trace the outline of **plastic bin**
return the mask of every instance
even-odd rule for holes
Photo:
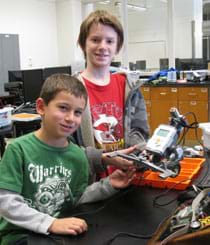
[[[181,170],[178,176],[174,178],[170,177],[166,179],[162,179],[159,177],[159,173],[149,170],[143,173],[137,173],[137,175],[133,182],[134,185],[145,185],[154,187],[159,188],[168,188],[173,189],[182,190],[186,189],[189,185],[191,185],[192,181],[197,175],[202,166],[202,165],[205,161],[205,158],[184,158],[184,159],[180,161],[181,166]]]

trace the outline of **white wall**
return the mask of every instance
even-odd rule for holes
[[[148,10],[144,12],[139,12],[135,11],[128,16],[129,20],[129,61],[146,60],[148,68],[159,68],[159,58],[168,58],[168,41],[167,30],[168,26],[167,5],[156,0],[147,0],[147,4]],[[201,23],[202,15],[202,8],[198,8],[198,6],[202,6],[202,0],[174,0],[174,27],[175,49],[175,57],[184,58],[192,58],[192,21],[194,20],[196,25],[195,52],[196,58],[200,58],[202,55],[202,21]]]
[[[4,33],[19,34],[20,49],[21,69],[46,67],[60,65],[73,65],[77,71],[85,63],[81,52],[76,43],[82,17],[80,0],[57,0],[57,4],[52,0],[0,0],[0,33]],[[159,58],[168,58],[167,17],[167,4],[157,0],[147,0],[147,6],[148,10],[145,12],[129,12],[128,19],[129,43],[128,47],[129,61],[133,61],[146,59],[148,68],[159,68]],[[194,2],[203,0],[174,0],[175,6],[175,56],[182,58],[190,58],[192,55],[192,28],[191,24],[192,20],[199,20],[199,18],[195,13],[196,10]],[[119,10],[112,6],[111,11],[121,18]],[[202,37],[198,37],[196,45],[199,46],[199,41]],[[197,47],[196,55],[200,55],[200,51]],[[199,30],[199,25],[195,29]],[[120,59],[120,54],[116,60]],[[101,5],[100,7],[106,8]]]
[[[148,10],[144,12],[133,11],[128,15],[129,43],[129,60],[131,61],[142,60],[146,60],[147,68],[159,68],[159,58],[163,58],[167,57],[167,4],[162,4],[158,6],[154,6],[148,5]]]
[[[73,70],[81,70],[81,66],[84,67],[84,59],[81,50],[77,44],[77,40],[79,32],[80,25],[82,18],[82,6],[79,0],[67,0],[65,1],[61,1],[56,4],[57,21],[58,39],[58,59],[59,65],[67,65],[71,64]]]
[[[0,33],[18,34],[19,36],[20,53],[21,69],[45,67],[58,65],[58,56],[57,35],[56,16],[56,12],[55,3],[49,1],[31,0],[0,0]]]
[[[175,37],[176,53],[176,57],[183,58],[192,58],[192,51],[193,47],[192,46],[192,39],[195,34],[194,38],[195,44],[195,57],[197,58],[201,58],[202,56],[202,0],[176,0],[175,2],[174,0],[175,6]],[[191,32],[193,31],[192,25],[192,21],[195,21],[195,33]],[[186,7],[183,6],[188,6]]]

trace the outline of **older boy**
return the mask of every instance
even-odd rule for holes
[[[78,39],[78,43],[83,51],[86,62],[86,67],[78,76],[85,86],[87,90],[89,99],[80,128],[77,132],[77,139],[79,143],[84,146],[92,146],[103,150],[102,159],[106,166],[109,164],[122,167],[130,164],[118,158],[106,159],[106,152],[114,151],[129,147],[137,144],[141,150],[143,148],[149,136],[149,130],[146,109],[143,97],[138,86],[131,80],[127,74],[118,73],[110,74],[110,65],[116,54],[118,54],[122,47],[124,39],[123,29],[121,24],[115,16],[104,10],[96,10],[88,15],[86,19],[82,22]],[[99,160],[92,166],[96,168],[96,164],[101,159],[99,154]],[[86,153],[92,153],[91,150]],[[97,172],[96,169],[93,173]]]

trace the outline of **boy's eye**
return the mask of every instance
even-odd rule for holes
[[[67,111],[68,109],[66,106],[62,105],[60,105],[59,108],[60,109],[63,111]]]
[[[77,110],[76,112],[75,110],[75,115],[77,116],[81,116],[82,115],[82,111]]]
[[[113,40],[107,40],[107,43],[112,44],[116,41]]]
[[[95,38],[93,38],[92,41],[96,43],[100,42],[99,41],[99,39]]]

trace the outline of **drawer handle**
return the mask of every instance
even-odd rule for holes
[[[201,88],[201,92],[204,93],[208,92],[207,91],[207,88]]]
[[[160,95],[166,95],[166,92],[161,92]]]
[[[197,104],[196,101],[192,101],[191,100],[190,105],[194,105],[193,106]]]
[[[197,95],[195,94],[197,93],[188,93],[188,95],[193,96]]]

